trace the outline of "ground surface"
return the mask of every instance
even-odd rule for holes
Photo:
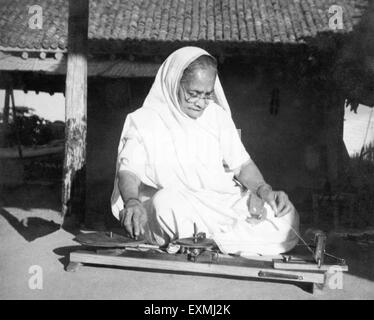
[[[72,240],[73,234],[59,228],[60,219],[58,215],[59,207],[59,190],[55,187],[44,187],[28,186],[10,190],[1,190],[0,201],[0,258],[0,299],[374,299],[374,244],[367,245],[339,238],[332,239],[330,246],[333,252],[347,259],[350,270],[343,278],[343,289],[328,290],[318,295],[312,295],[299,287],[288,283],[262,282],[258,281],[216,278],[212,277],[184,275],[92,267],[83,267],[75,273],[64,272],[68,254],[78,244]],[[29,289],[29,280],[32,275],[29,268],[34,265],[41,266],[43,273],[43,289]]]

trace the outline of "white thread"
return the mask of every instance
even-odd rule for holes
[[[291,228],[291,229],[295,234],[302,242],[308,249],[314,256],[314,252],[313,250],[306,242],[301,236],[291,225],[287,223],[287,226]],[[278,221],[282,221],[285,225],[286,223],[286,222],[281,220]]]

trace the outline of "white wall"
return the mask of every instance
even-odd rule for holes
[[[374,141],[374,109],[360,104],[357,110],[357,114],[350,110],[350,108],[345,108],[344,135],[344,141],[349,154],[352,155],[356,153],[360,153],[361,149],[364,144],[368,144]]]
[[[65,99],[63,93],[56,93],[51,96],[49,93],[40,92],[36,95],[35,91],[30,91],[26,94],[21,90],[14,90],[14,97],[16,106],[25,106],[34,109],[33,113],[40,117],[53,122],[57,120],[64,121],[65,119]],[[5,94],[5,90],[0,90],[0,112],[2,112],[4,107]]]

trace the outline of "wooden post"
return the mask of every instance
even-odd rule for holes
[[[85,208],[86,158],[86,141],[87,119],[87,57],[88,12],[89,8],[88,0],[69,0],[68,48],[67,70],[65,96],[65,152],[63,172],[62,211],[65,226],[74,221],[74,223],[83,221]],[[72,218],[66,223],[67,217]]]
[[[16,110],[15,101],[14,97],[13,88],[11,88],[10,91],[10,95],[12,102],[12,110],[13,120],[16,130],[17,143],[19,158],[22,159],[23,159],[22,149],[21,145],[20,128],[21,130],[20,125],[17,117]]]
[[[5,93],[4,107],[3,112],[3,121],[6,128],[8,127],[9,121],[9,117],[10,99],[10,89],[8,88],[6,88]]]

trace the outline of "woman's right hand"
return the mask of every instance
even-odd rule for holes
[[[135,199],[130,199],[126,204],[125,208],[120,213],[120,222],[122,227],[123,225],[128,233],[129,233],[130,237],[137,239],[138,236],[144,234],[144,228],[147,222],[147,214],[146,210],[140,201]]]

